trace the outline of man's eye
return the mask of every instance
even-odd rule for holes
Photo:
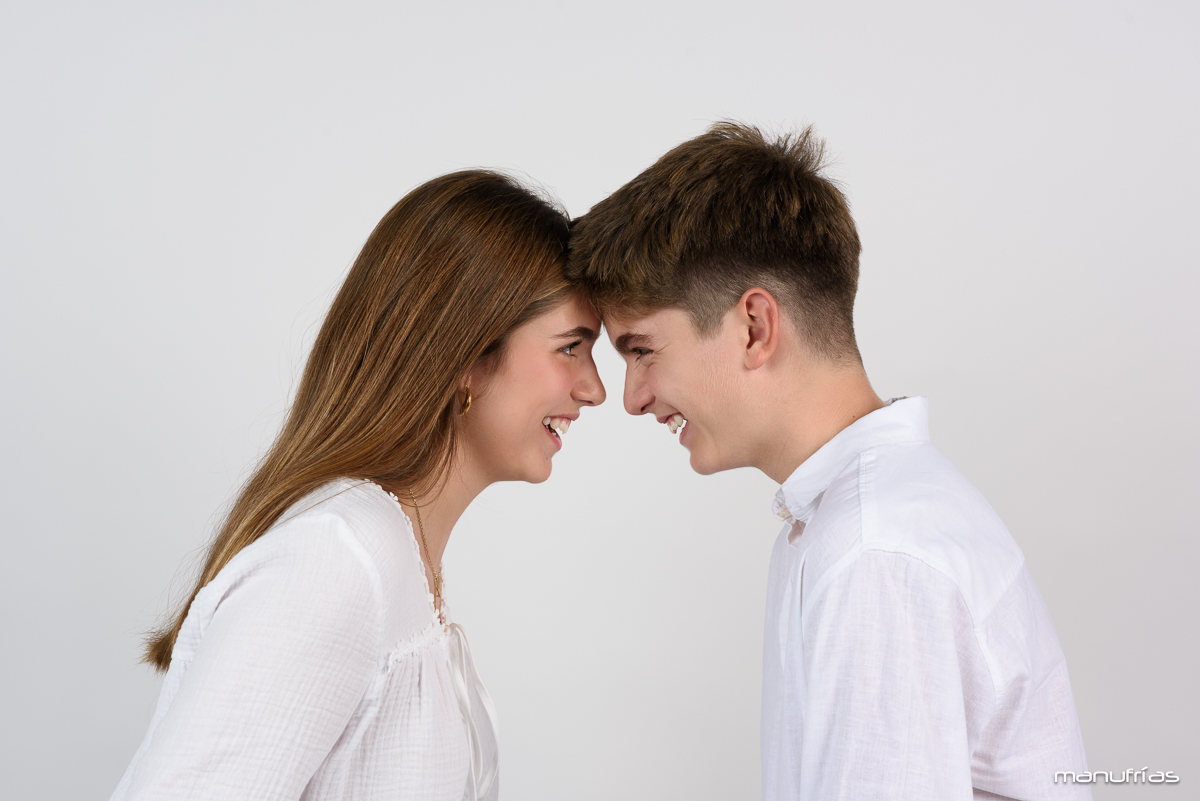
[[[644,356],[649,354],[653,351],[643,348],[632,348],[631,351],[635,356],[638,361]]]

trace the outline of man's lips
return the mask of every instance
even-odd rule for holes
[[[676,412],[659,419],[659,422],[668,426],[669,430],[673,434],[677,433],[686,424],[686,419],[680,412]]]

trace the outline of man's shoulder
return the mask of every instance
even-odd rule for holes
[[[863,551],[891,552],[917,559],[943,574],[958,586],[974,615],[985,615],[1023,570],[1024,555],[1001,519],[977,488],[936,447],[928,443],[883,446],[864,453],[857,469]]]
[[[960,591],[974,616],[985,616],[1021,573],[1025,556],[983,494],[935,447],[926,442],[882,445],[868,449],[842,471],[821,496],[817,510],[804,531],[803,571],[821,585],[852,567],[861,554],[893,554],[897,559],[916,560],[950,580]]]

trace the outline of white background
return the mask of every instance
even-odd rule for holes
[[[0,13],[0,344],[3,558],[0,562],[0,756],[5,798],[106,798],[144,735],[158,682],[138,661],[140,636],[187,586],[201,546],[281,421],[311,339],[333,293],[376,220],[406,191],[431,176],[471,165],[514,169],[545,184],[579,215],[676,144],[726,116],[781,130],[812,122],[827,140],[864,240],[858,331],[866,366],[880,395],[930,395],[933,439],[983,491],[1011,527],[1047,600],[1067,656],[1092,769],[1175,770],[1176,787],[1096,787],[1097,799],[1181,798],[1199,786],[1196,493],[1198,482],[1196,255],[1200,64],[1195,3],[600,3],[180,4],[8,3]],[[448,596],[500,711],[506,799],[749,799],[758,796],[758,669],[774,484],[750,470],[698,478],[666,428],[622,413],[620,363],[603,341],[597,356],[611,399],[575,424],[549,483],[493,487],[466,513],[447,550]]]

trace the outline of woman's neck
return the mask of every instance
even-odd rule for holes
[[[444,552],[453,529],[467,507],[488,484],[472,480],[461,461],[450,470],[444,483],[433,496],[416,498],[416,508],[408,487],[384,487],[396,496],[414,526],[414,533],[421,539],[423,529],[422,555],[430,559],[434,568],[439,571]],[[428,555],[423,550],[427,543]]]

